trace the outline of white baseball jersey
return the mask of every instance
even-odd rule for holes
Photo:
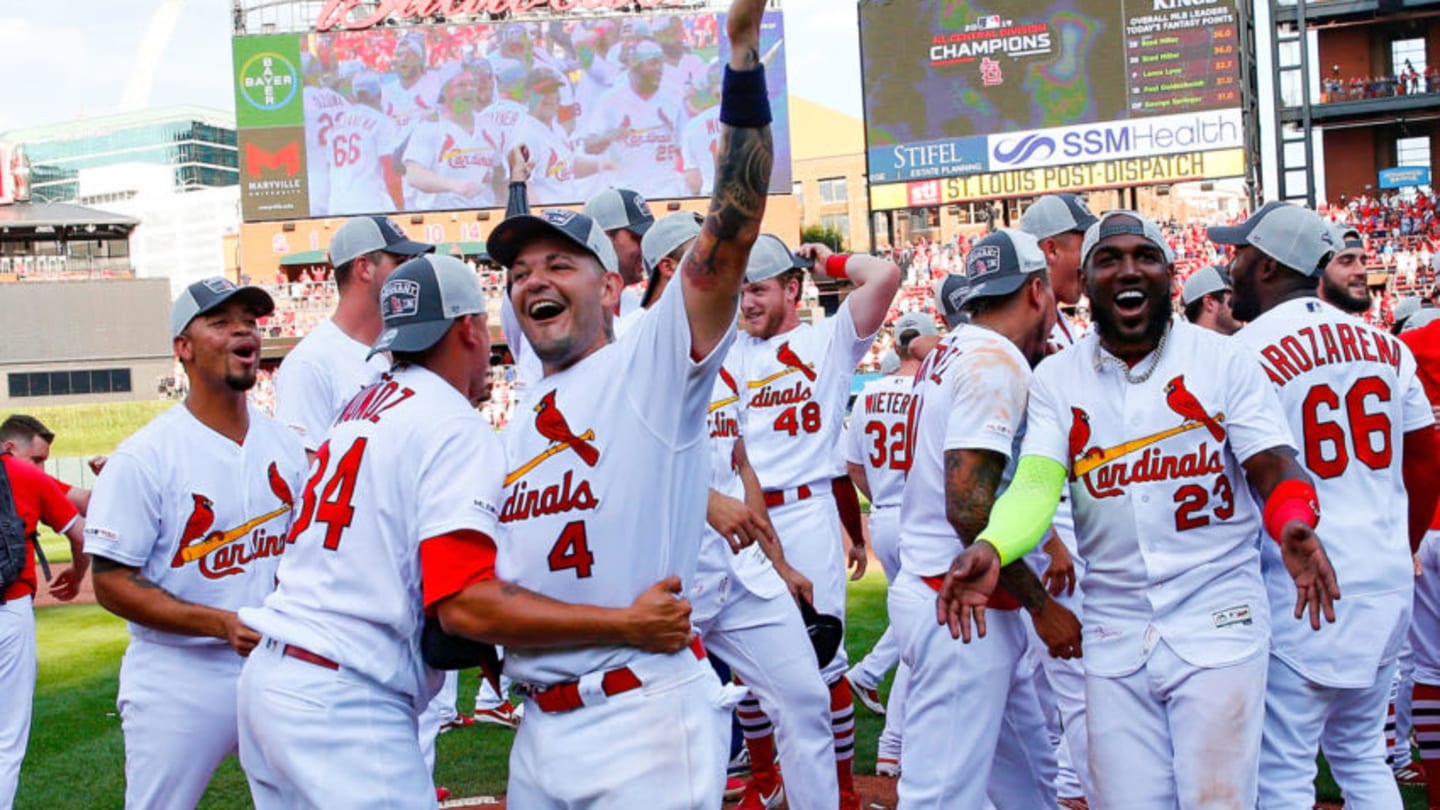
[[[500,98],[478,113],[477,122],[479,129],[483,131],[490,142],[496,145],[502,160],[513,144],[513,132],[521,120],[529,114],[528,108],[523,104],[504,98]]]
[[[397,79],[381,86],[381,100],[384,111],[403,129],[408,131],[421,121],[435,116],[444,84],[448,77],[434,70],[426,70],[411,87],[407,88]]]
[[[709,194],[713,187],[721,125],[719,118],[719,109],[718,104],[698,114],[686,124],[683,131],[681,144],[683,167],[683,171],[698,170],[701,176],[701,184],[696,194]]]
[[[313,452],[319,447],[336,415],[359,390],[389,368],[389,360],[382,354],[366,360],[370,347],[346,335],[332,320],[326,319],[315,326],[291,351],[282,362],[274,380],[276,401],[275,418],[298,434],[306,451]]]
[[[705,417],[718,368],[733,336],[733,329],[710,356],[697,363],[690,359],[690,329],[681,285],[673,284],[625,336],[569,368],[536,381],[525,397],[530,410],[516,415],[505,431],[508,470],[500,519],[508,530],[501,544],[498,573],[503,579],[564,602],[614,607],[628,606],[639,594],[664,577],[678,574],[687,585],[695,570],[711,472]],[[508,649],[506,671],[518,681],[547,685],[623,665],[650,654],[628,647],[592,647],[550,650]]]
[[[911,441],[908,478],[902,491],[900,549],[901,569],[919,577],[943,575],[964,546],[946,515],[945,452],[951,450],[982,450],[995,452],[1006,458],[1005,479],[1009,478],[1016,459],[1015,452],[1024,427],[1026,398],[1032,374],[1027,361],[1011,341],[985,327],[963,324],[947,335],[925,360],[915,378],[909,416]]]
[[[424,192],[412,186],[408,178],[404,184],[407,206],[419,209],[435,210],[496,207],[497,203],[492,180],[495,172],[499,171],[504,157],[496,134],[479,125],[479,115],[473,115],[469,130],[447,117],[418,123],[407,143],[403,160],[407,163],[412,162],[447,180],[468,180],[479,186],[474,194],[468,196],[455,192]]]
[[[525,337],[516,315],[510,295],[502,297],[501,308],[502,335],[515,361],[515,377],[512,395],[514,413],[521,413],[526,402],[528,389],[543,377],[543,364]]]
[[[845,411],[854,370],[877,335],[857,336],[847,299],[833,316],[816,325],[804,324],[764,341],[744,334],[737,338],[738,364],[747,389],[743,424],[748,456],[764,488],[768,491],[824,482],[827,487],[835,469],[836,451],[843,435]]]
[[[329,88],[316,86],[306,86],[303,91],[307,157],[306,161],[309,197],[311,201],[310,216],[323,216],[328,213],[330,168],[333,158],[331,150],[331,136],[336,117],[349,106],[349,102],[340,94]]]
[[[600,107],[601,98],[612,90],[617,79],[624,75],[624,70],[597,53],[591,66],[582,73],[575,87],[575,100],[580,106],[579,115],[582,121]]]
[[[527,113],[520,120],[511,134],[511,146],[522,145],[527,147],[535,167],[529,179],[528,191],[532,205],[545,205],[573,202],[579,199],[574,186],[575,154],[569,135],[556,122],[546,123]]]
[[[846,462],[864,466],[872,506],[883,508],[900,506],[908,467],[908,418],[912,397],[913,376],[909,375],[888,375],[868,382],[860,393],[852,410],[844,444]]]
[[[1235,336],[1259,355],[1261,368],[1279,394],[1285,416],[1301,447],[1301,461],[1313,478],[1322,514],[1316,530],[1340,579],[1344,600],[1336,606],[1336,622],[1314,633],[1306,623],[1280,620],[1293,611],[1294,586],[1274,542],[1261,543],[1265,577],[1274,613],[1274,654],[1308,679],[1331,687],[1356,688],[1372,686],[1378,667],[1394,658],[1403,640],[1411,605],[1414,575],[1408,535],[1407,498],[1402,475],[1404,433],[1433,425],[1432,409],[1417,375],[1414,357],[1401,341],[1313,297],[1283,302],[1251,322]]]
[[[683,100],[697,87],[703,84],[706,80],[708,68],[705,62],[693,53],[684,53],[677,64],[671,64],[667,59],[663,66],[661,81],[661,91],[673,97]]]
[[[181,600],[227,610],[260,604],[274,587],[275,573],[293,517],[291,512],[305,472],[305,455],[295,434],[254,407],[248,406],[250,425],[242,446],[198,421],[183,403],[167,410],[121,444],[108,460],[103,477],[96,480],[85,529],[86,552],[138,568],[141,575]],[[134,638],[175,646],[226,645],[223,639],[172,634],[131,623],[130,632]]]
[[[396,207],[386,185],[381,159],[392,155],[399,144],[401,135],[393,120],[378,110],[362,105],[353,105],[337,114],[331,131],[329,212],[334,215],[387,212]]]
[[[1086,673],[1115,677],[1137,671],[1161,638],[1184,660],[1198,667],[1224,666],[1245,659],[1268,644],[1269,616],[1259,565],[1260,514],[1240,465],[1259,451],[1294,447],[1274,390],[1266,384],[1254,354],[1233,340],[1186,323],[1172,325],[1157,366],[1143,382],[1132,384],[1100,345],[1097,331],[1038,365],[1030,392],[1023,454],[1053,459],[1071,471],[1070,488],[1080,554],[1084,561]],[[1142,359],[1131,373],[1144,374],[1154,356]]]
[[[587,133],[593,135],[605,133],[621,128],[627,129],[627,134],[611,143],[607,154],[622,167],[616,176],[628,187],[645,189],[647,196],[657,198],[684,197],[689,195],[684,186],[680,163],[679,127],[682,123],[683,109],[682,100],[660,90],[647,99],[640,97],[627,82],[623,82],[603,97],[587,122]]]
[[[279,585],[261,607],[242,611],[241,620],[263,634],[308,649],[411,698],[417,708],[423,707],[439,687],[439,678],[425,667],[418,649],[424,614],[422,587],[429,572],[421,572],[421,542],[468,530],[496,537],[496,506],[504,464],[503,450],[488,423],[454,387],[424,367],[404,366],[372,383],[347,404],[326,438],[305,489],[303,511],[296,519],[293,544],[279,570]]]

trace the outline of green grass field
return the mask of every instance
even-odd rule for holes
[[[63,606],[37,611],[40,667],[32,732],[16,808],[120,808],[123,798],[123,741],[114,703],[118,670],[126,639],[123,623],[96,606]],[[507,756],[513,732],[493,726],[472,726],[443,734],[438,742],[437,783],[451,788],[457,797],[502,793],[507,776]],[[885,626],[883,578],[876,571],[851,586],[847,648],[853,661],[864,655]],[[218,770],[200,808],[248,808],[248,789],[237,762],[231,757]],[[876,742],[883,722],[857,705],[857,773],[873,773]],[[474,673],[462,673],[460,711],[471,711],[476,684]],[[1406,810],[1425,810],[1423,790],[1406,791]],[[1332,782],[1322,775],[1319,798],[1335,801],[1339,796]]]

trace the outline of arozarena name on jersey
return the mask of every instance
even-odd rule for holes
[[[526,481],[521,479],[510,492],[505,501],[500,516],[500,523],[508,523],[531,518],[574,511],[593,510],[598,507],[599,501],[594,495],[588,480],[582,479],[577,485],[573,483],[573,471],[566,471],[561,482],[538,490],[530,489]]]
[[[1124,488],[1131,484],[1202,477],[1223,473],[1225,469],[1220,450],[1210,450],[1207,442],[1203,442],[1194,451],[1180,456],[1164,454],[1159,448],[1153,447],[1144,450],[1135,462],[1116,460],[1082,475],[1088,493],[1095,499],[1117,497],[1124,494]]]
[[[217,580],[228,576],[242,574],[246,565],[260,559],[283,554],[287,544],[285,534],[276,534],[268,532],[262,527],[253,531],[247,542],[236,542],[221,547],[200,558],[199,569],[202,575],[209,579]]]
[[[1339,363],[1368,362],[1387,365],[1399,372],[1401,355],[1397,340],[1387,335],[1342,323],[1332,325],[1323,323],[1315,327],[1305,327],[1261,349],[1262,365],[1272,382],[1282,386],[1294,378],[1317,367]]]

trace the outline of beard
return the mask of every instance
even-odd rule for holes
[[[1135,343],[1158,342],[1173,318],[1173,301],[1168,294],[1154,295],[1149,302],[1150,315],[1141,337]],[[1107,307],[1092,307],[1092,318],[1099,335],[1109,347],[1118,348],[1128,344],[1122,334],[1118,319],[1113,310]]]
[[[244,392],[248,391],[256,384],[257,378],[257,373],[253,370],[243,372],[227,373],[224,378],[225,383],[232,391]]]
[[[1370,310],[1370,301],[1368,295],[1362,298],[1354,295],[1349,289],[1334,282],[1326,276],[1322,276],[1320,286],[1324,300],[1341,310],[1350,314],[1364,314]]]

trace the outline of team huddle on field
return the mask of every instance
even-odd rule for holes
[[[1425,759],[1440,729],[1440,540],[1430,532],[1440,492],[1432,401],[1440,401],[1440,335],[1429,325],[1389,335],[1335,306],[1327,276],[1359,239],[1299,206],[1275,202],[1208,236],[1234,257],[1187,280],[1175,313],[1175,257],[1160,228],[1135,210],[1093,213],[1073,194],[1039,198],[1017,225],[987,234],[934,290],[943,323],[913,312],[892,323],[897,357],[849,406],[853,373],[883,329],[902,275],[891,261],[760,234],[773,151],[759,32],[764,0],[735,0],[725,20],[729,63],[707,74],[717,124],[709,214],[654,217],[639,193],[600,186],[581,212],[543,209],[545,158],[507,135],[488,186],[461,189],[417,159],[404,188],[440,207],[509,205],[486,248],[509,277],[500,326],[518,367],[516,415],[498,435],[476,410],[490,387],[491,330],[477,273],[377,215],[347,220],[328,247],[340,293],[336,313],[289,353],[277,376],[274,420],[245,402],[261,362],[259,323],[275,306],[266,292],[215,278],[190,285],[174,304],[171,332],[190,396],[119,446],[95,484],[80,525],[99,603],[131,623],[119,688],[128,808],[193,808],[222,757],[237,750],[257,808],[436,807],[434,764],[447,672],[481,666],[491,690],[524,696],[505,796],[514,808],[719,808],[726,793],[732,717],[738,715],[751,768],[739,807],[859,810],[854,774],[855,700],[886,715],[875,772],[896,778],[900,808],[1311,808],[1321,750],[1350,807],[1400,808],[1384,732],[1402,650],[1414,649],[1414,717],[1435,806],[1440,806],[1440,760]],[[838,638],[849,580],[863,576],[872,551],[887,576],[889,627],[868,657],[852,664]],[[807,274],[848,291],[831,316],[805,323],[800,302]],[[477,89],[472,65],[435,84],[445,116]],[[416,121],[406,152],[451,143],[444,119]],[[1094,323],[1082,336],[1059,310],[1084,299]],[[355,76],[355,104],[384,100],[374,77]],[[331,206],[359,187],[331,173]],[[887,704],[877,687],[897,667]]]

